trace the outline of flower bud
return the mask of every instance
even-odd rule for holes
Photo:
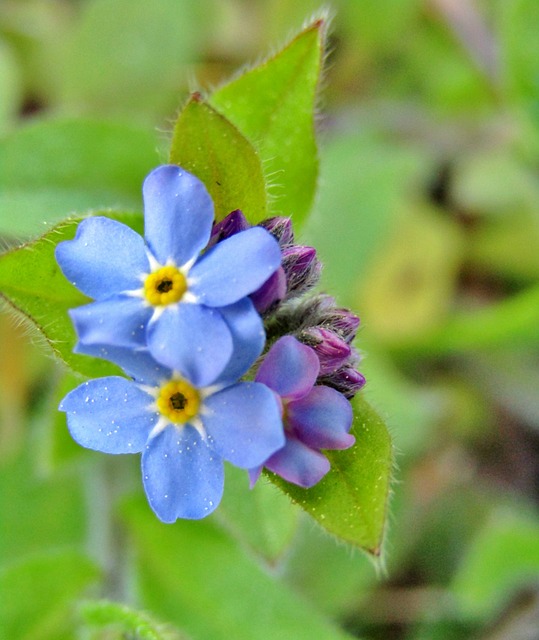
[[[299,295],[307,291],[317,284],[320,276],[321,268],[321,264],[316,255],[316,251],[313,247],[293,245],[282,249],[282,266],[286,275],[287,281],[287,292],[288,296],[294,296]]]
[[[331,374],[319,377],[317,381],[320,384],[326,385],[331,387],[342,393],[347,399],[351,399],[366,383],[365,377],[358,371],[351,366],[345,365]]]
[[[323,322],[328,326],[344,340],[349,343],[355,338],[360,322],[360,318],[347,309],[343,308],[333,308],[327,315]]]
[[[294,241],[294,237],[291,219],[284,217],[273,217],[262,221],[260,225],[273,235],[274,238],[278,241],[280,246],[283,247],[290,244]]]
[[[286,297],[287,285],[286,276],[282,267],[279,267],[277,271],[256,291],[250,297],[258,313],[263,314],[272,310]]]
[[[301,332],[299,339],[305,344],[314,349],[320,361],[320,376],[331,374],[348,363],[353,351],[349,344],[332,331],[321,327],[311,327]]]
[[[212,228],[210,239],[208,244],[208,248],[213,246],[219,242],[239,232],[247,229],[251,227],[241,210],[238,209],[233,211],[220,221],[214,224]]]

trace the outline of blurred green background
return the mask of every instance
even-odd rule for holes
[[[389,422],[397,454],[384,556],[377,562],[332,540],[267,487],[254,499],[233,474],[222,507],[207,522],[157,526],[143,501],[136,465],[83,451],[71,444],[54,407],[68,386],[37,336],[7,310],[0,317],[0,637],[8,639],[141,638],[100,621],[80,599],[105,597],[146,611],[195,638],[254,637],[236,618],[255,614],[239,605],[246,583],[252,584],[251,606],[275,593],[276,602],[301,602],[302,627],[334,621],[324,637],[342,638],[338,628],[368,640],[539,639],[539,41],[538,0],[333,0],[326,75],[319,102],[320,180],[318,202],[299,239],[316,246],[325,264],[322,286],[358,313],[363,321],[357,344],[364,356],[361,368],[369,381],[364,393]],[[309,0],[1,0],[0,13],[0,235],[5,248],[34,236],[71,213],[99,207],[141,208],[140,185],[149,169],[165,160],[173,117],[191,89],[210,90],[249,62],[278,49],[321,5]],[[250,534],[253,510],[244,513],[236,498],[257,501],[264,540]],[[278,637],[262,625],[256,638],[302,638],[293,628]],[[219,619],[204,627],[198,608]],[[203,541],[206,563],[191,553]]]

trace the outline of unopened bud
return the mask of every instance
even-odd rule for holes
[[[240,209],[238,209],[233,211],[220,221],[213,225],[209,242],[208,247],[214,246],[218,242],[247,229],[251,226]]]
[[[295,245],[282,249],[282,266],[286,275],[287,281],[287,292],[288,296],[294,296],[304,293],[316,285],[320,277],[321,268],[321,264],[316,255],[316,251],[313,247]]]
[[[253,303],[257,311],[261,314],[271,311],[285,298],[287,289],[286,282],[286,276],[282,267],[279,267],[261,287],[250,296]]]
[[[286,217],[273,217],[262,221],[259,224],[269,232],[279,243],[281,247],[287,246],[293,242],[294,238],[291,219]]]
[[[332,387],[343,394],[346,398],[351,399],[366,383],[365,377],[358,371],[351,366],[347,365],[328,375],[320,376],[317,381],[320,384]]]
[[[311,327],[301,332],[299,339],[304,343],[314,349],[320,361],[320,376],[331,374],[348,363],[353,353],[352,349],[349,344],[332,331],[321,327]]]

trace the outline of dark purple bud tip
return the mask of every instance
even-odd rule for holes
[[[238,209],[233,211],[220,221],[213,225],[209,242],[208,247],[212,246],[224,239],[236,234],[247,229],[251,226],[240,209]]]
[[[312,327],[301,332],[299,339],[305,344],[314,349],[320,361],[320,376],[331,374],[346,364],[352,354],[352,349],[349,344],[332,331],[321,327]]]
[[[287,289],[287,283],[286,276],[282,267],[279,267],[277,271],[256,291],[250,297],[258,313],[263,314],[272,310],[285,298]]]
[[[355,338],[360,322],[359,317],[348,310],[344,308],[337,308],[332,309],[326,322],[330,326],[332,330],[349,343]]]
[[[316,285],[319,279],[321,270],[321,264],[317,258],[315,249],[307,246],[293,245],[282,250],[282,265],[287,278],[287,290],[289,295],[298,295],[307,291],[311,288]]]
[[[350,366],[344,366],[331,374],[322,376],[318,379],[318,383],[326,385],[331,387],[342,393],[348,400],[352,399],[357,392],[365,385],[366,381],[364,376],[357,370]]]
[[[279,243],[281,247],[291,244],[294,240],[294,236],[293,232],[291,219],[284,217],[272,217],[261,222],[260,225],[273,235],[273,236]]]

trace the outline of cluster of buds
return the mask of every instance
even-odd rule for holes
[[[320,369],[318,383],[333,387],[350,399],[365,385],[365,378],[356,368],[360,360],[359,354],[352,344],[355,338],[360,322],[359,318],[347,309],[338,307],[333,297],[325,294],[316,294],[282,307],[276,314],[271,325],[272,335],[292,334],[315,351],[320,361]]]
[[[361,358],[352,345],[360,323],[359,318],[347,309],[338,307],[331,296],[323,294],[307,295],[320,280],[321,264],[313,247],[295,244],[291,220],[284,217],[272,217],[260,223],[278,242],[281,249],[282,259],[281,267],[255,292],[250,296],[257,310],[264,319],[269,344],[284,335],[292,335],[315,351],[321,365],[317,383],[334,388],[350,399],[365,385],[365,378],[356,368]],[[210,246],[251,226],[241,211],[235,210],[214,226]]]

